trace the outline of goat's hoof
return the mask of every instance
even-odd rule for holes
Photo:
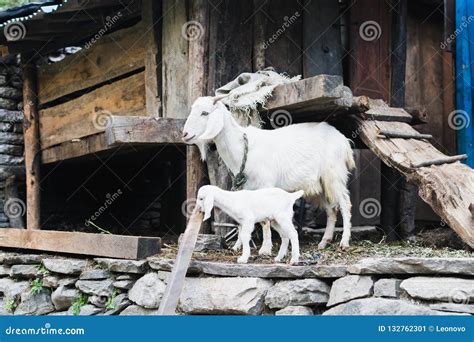
[[[248,259],[249,258],[241,257],[243,256],[239,257],[237,260],[237,263],[243,264],[247,263]]]
[[[327,242],[325,241],[321,241],[318,245],[318,249],[321,250],[325,249],[327,245]]]
[[[341,241],[339,245],[340,249],[344,250],[348,250],[349,248],[349,244],[350,243],[346,242]]]
[[[274,262],[279,263],[282,261],[283,257],[275,257],[274,260]]]
[[[269,247],[264,246],[266,247],[264,247],[262,246],[258,253],[260,255],[265,255],[270,256],[271,254],[271,248],[272,250],[271,246]]]
[[[241,248],[241,246],[237,245],[235,245],[231,248],[233,252],[236,252],[240,250]]]
[[[290,265],[297,265],[299,262],[299,258],[292,258],[290,261]]]

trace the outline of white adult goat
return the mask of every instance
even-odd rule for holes
[[[347,183],[350,170],[355,167],[352,150],[349,141],[337,129],[326,123],[304,123],[291,125],[273,130],[264,130],[252,126],[244,127],[240,126],[225,105],[219,101],[220,97],[201,97],[196,100],[192,106],[191,112],[185,124],[182,137],[186,144],[196,144],[200,149],[202,160],[206,159],[206,145],[213,140],[220,156],[230,171],[235,175],[239,172],[244,154],[244,134],[248,140],[248,152],[245,170],[246,182],[243,186],[244,189],[257,189],[277,187],[290,192],[303,189],[306,199],[325,209],[328,218],[325,232],[318,246],[322,250],[333,238],[338,209],[340,209],[343,220],[343,233],[340,247],[344,249],[349,247],[351,224],[351,205]],[[263,233],[264,241],[258,254],[271,254],[271,235],[269,226],[265,225]]]
[[[290,264],[296,264],[299,260],[299,244],[297,232],[292,222],[294,212],[293,207],[296,200],[304,195],[302,190],[293,193],[289,193],[279,188],[270,188],[255,190],[227,191],[211,185],[207,185],[200,188],[197,196],[196,207],[205,213],[204,221],[208,219],[214,206],[220,209],[232,218],[239,223],[239,240],[243,247],[242,255],[236,260],[240,263],[247,263],[250,253],[250,239],[256,223],[269,220],[272,226],[280,235],[282,241],[279,252],[274,261],[279,262],[286,256],[289,242],[291,242],[291,255]]]

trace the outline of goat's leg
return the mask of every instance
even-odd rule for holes
[[[342,238],[340,244],[340,248],[345,249],[349,248],[349,243],[351,236],[351,203],[349,195],[346,192],[342,197],[339,204],[343,221],[343,231]]]
[[[263,233],[263,242],[258,254],[261,255],[271,255],[272,249],[271,230],[270,221],[268,220],[264,220],[266,221],[262,224],[261,222]]]
[[[250,256],[250,243],[251,235],[254,227],[254,223],[250,224],[246,223],[248,224],[243,224],[241,230],[240,235],[242,246],[242,254],[237,260],[238,263],[247,263]]]
[[[299,261],[300,254],[299,243],[298,234],[294,226],[290,221],[291,225],[288,225],[289,233],[289,237],[291,244],[291,255],[290,264],[297,264]]]
[[[325,208],[327,216],[327,223],[326,227],[325,232],[320,243],[318,245],[318,249],[322,249],[326,248],[327,244],[333,240],[334,233],[336,221],[337,219],[337,210],[329,205],[330,204],[325,204]]]
[[[236,252],[240,250],[242,246],[242,243],[240,235],[241,235],[241,225],[238,226],[238,231],[237,240],[232,248],[233,251]]]

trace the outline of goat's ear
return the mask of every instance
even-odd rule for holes
[[[207,123],[205,132],[199,137],[199,139],[206,140],[211,140],[213,139],[220,133],[224,126],[224,113],[218,108],[210,113],[209,116]]]
[[[214,196],[213,194],[209,194],[205,197],[203,205],[204,207],[204,217],[203,221],[205,221],[210,218],[212,209],[213,209],[214,203]]]

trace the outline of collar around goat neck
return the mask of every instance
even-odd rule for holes
[[[248,150],[248,138],[246,133],[243,133],[244,147],[244,152],[239,172],[235,175],[234,176],[231,172],[232,178],[232,191],[239,190],[241,189],[247,180],[247,178],[244,172],[247,160]]]

